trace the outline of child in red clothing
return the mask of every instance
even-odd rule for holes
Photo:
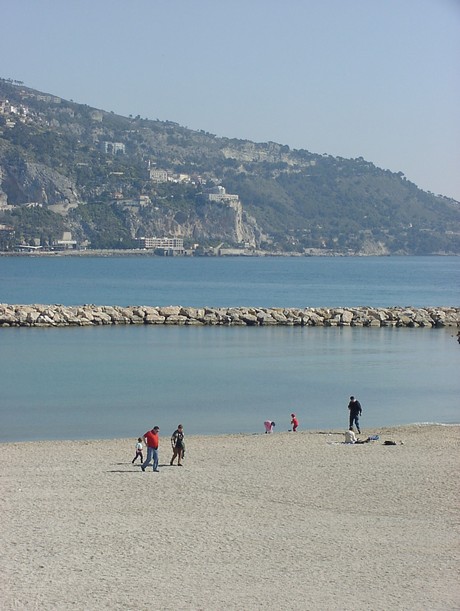
[[[298,420],[295,414],[293,412],[291,415],[291,419],[292,431],[295,433],[299,424]]]

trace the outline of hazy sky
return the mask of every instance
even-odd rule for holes
[[[383,168],[406,173],[407,178],[426,190],[460,199],[460,0],[17,0],[0,0],[2,23],[0,39],[0,77],[24,81],[27,86],[120,114],[175,121],[191,129],[202,129],[217,135],[263,142],[272,141],[313,152],[348,157],[363,157]]]

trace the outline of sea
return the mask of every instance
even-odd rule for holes
[[[349,395],[357,396],[363,406],[362,431],[402,424],[433,422],[448,425],[460,422],[460,346],[456,338],[457,329],[274,327],[105,326],[84,328],[0,328],[0,442],[130,438],[134,440],[156,424],[166,437],[182,422],[186,434],[262,433],[264,419],[276,421],[275,431],[289,431],[290,413],[296,413],[302,430],[325,431],[347,429]],[[21,304],[179,305],[196,307],[253,306],[268,307],[413,306],[460,306],[460,257],[248,257],[202,258],[123,256],[25,256],[0,258],[0,303]]]

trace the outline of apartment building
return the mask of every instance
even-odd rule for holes
[[[156,237],[142,237],[137,239],[138,243],[139,241],[140,248],[156,250],[162,250],[166,253],[177,254],[182,254],[184,251],[183,238],[170,238],[164,237],[160,238]]]

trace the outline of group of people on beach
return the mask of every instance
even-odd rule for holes
[[[354,433],[353,425],[355,425],[359,435],[361,433],[359,419],[362,413],[362,408],[360,402],[352,395],[348,404],[349,416],[349,432]],[[265,433],[269,434],[273,432],[275,425],[274,421],[268,420],[264,421]],[[299,425],[298,419],[293,412],[291,415],[291,423],[292,429],[289,430],[295,432]]]
[[[370,436],[363,440],[356,437],[353,425],[355,425],[359,435],[361,432],[359,420],[362,413],[362,408],[360,402],[353,396],[351,396],[348,406],[349,412],[349,429],[345,433],[345,444],[363,444],[380,439],[378,435]]]
[[[135,454],[131,464],[134,464],[139,457],[143,473],[152,462],[153,472],[159,472],[158,466],[159,458],[158,452],[159,444],[159,436],[160,428],[155,425],[152,429],[143,434],[143,438],[139,437],[136,443]],[[360,402],[352,395],[348,404],[349,416],[349,429],[345,434],[345,443],[359,443],[355,435],[353,427],[355,425],[359,434],[361,434],[359,419],[362,413],[362,408]],[[171,436],[171,445],[173,453],[170,463],[172,467],[177,457],[177,466],[182,466],[182,462],[185,454],[185,446],[183,425],[179,424]],[[291,418],[290,423],[292,428],[288,431],[296,432],[299,426],[299,421],[295,413],[291,413]],[[268,434],[273,433],[276,423],[267,419],[264,423],[265,433]],[[145,462],[143,456],[143,442],[147,449],[147,454]]]
[[[267,420],[264,423],[265,433],[268,434],[273,432],[276,425],[275,421]],[[292,428],[293,429],[289,429],[289,433],[292,430],[292,432],[296,432],[297,429],[299,425],[299,423],[298,419],[294,413],[292,413],[291,416],[291,424]]]
[[[152,429],[143,434],[143,439],[139,437],[136,444],[136,452],[131,464],[134,464],[139,457],[142,471],[145,472],[147,466],[152,464],[154,472],[159,472],[159,456],[158,452],[159,446],[159,436],[160,428],[156,425]],[[171,436],[171,445],[173,453],[172,457],[170,461],[170,466],[173,466],[175,460],[177,457],[177,466],[182,466],[182,462],[185,454],[185,446],[183,425],[179,424]],[[143,440],[147,449],[147,453],[146,460],[143,459]]]

